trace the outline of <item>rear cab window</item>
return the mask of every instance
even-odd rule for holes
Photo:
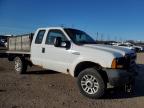
[[[43,40],[44,35],[46,31],[47,30],[39,30],[38,34],[37,35],[35,40],[35,44],[41,44]]]

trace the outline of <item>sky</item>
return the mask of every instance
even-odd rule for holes
[[[23,34],[33,32],[38,28],[41,27],[62,26],[77,28],[85,31],[89,34],[95,39],[112,40],[140,40],[144,41],[144,0],[0,0],[0,34],[12,34],[16,35],[19,34]]]

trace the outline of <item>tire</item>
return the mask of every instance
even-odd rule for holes
[[[85,96],[89,98],[96,99],[100,98],[104,95],[106,87],[105,83],[103,79],[96,69],[94,68],[88,68],[86,69],[81,72],[80,73],[78,76],[78,78],[77,83],[81,93]]]
[[[16,73],[18,74],[22,74],[26,72],[27,68],[27,64],[25,59],[24,58],[16,57],[14,60],[14,68]]]

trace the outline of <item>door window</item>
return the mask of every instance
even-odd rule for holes
[[[62,41],[67,41],[67,39],[63,33],[62,31],[58,30],[50,30],[47,36],[46,41],[45,43],[48,44],[53,45],[54,43],[54,39],[57,37],[61,37]]]

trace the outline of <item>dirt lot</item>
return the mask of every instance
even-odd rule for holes
[[[104,98],[95,100],[89,99],[85,97],[80,94],[76,84],[76,79],[72,78],[71,76],[58,73],[50,71],[42,70],[38,68],[34,67],[31,69],[29,69],[27,74],[19,75],[15,74],[13,70],[13,64],[9,62],[8,62],[6,58],[0,58],[0,108],[70,108],[122,108],[144,108],[144,64],[144,54],[138,54],[138,57],[137,62],[139,65],[139,75],[136,81],[136,91],[135,95],[130,96],[118,90],[112,89],[108,90]]]

